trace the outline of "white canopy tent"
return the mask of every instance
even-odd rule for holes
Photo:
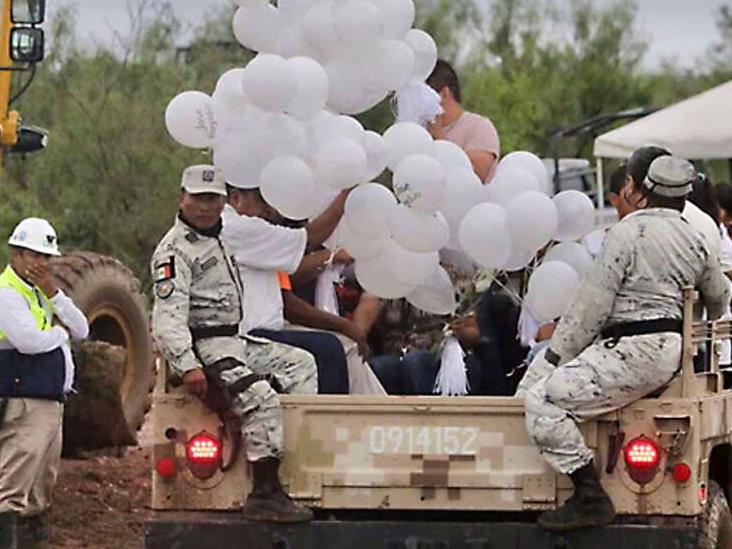
[[[598,160],[598,169],[597,180],[600,187],[598,195],[599,202],[603,201],[602,176],[602,158],[627,158],[638,148],[651,145],[664,147],[676,155],[695,160],[718,159],[732,159],[732,81],[723,84],[599,136],[594,142],[594,154]]]

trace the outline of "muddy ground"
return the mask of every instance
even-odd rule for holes
[[[150,453],[149,449],[131,448],[121,458],[97,457],[81,460],[63,460],[60,474],[56,487],[51,516],[52,546],[62,548],[113,548],[117,549],[138,548],[142,546],[142,522],[150,501]]]

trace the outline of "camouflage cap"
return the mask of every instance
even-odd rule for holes
[[[645,187],[653,194],[670,198],[682,198],[688,195],[692,191],[693,183],[696,179],[698,175],[696,170],[692,164],[687,160],[678,157],[668,156],[662,156],[653,161],[650,166],[648,174],[644,182]]]
[[[198,165],[187,168],[183,173],[180,187],[190,194],[200,194],[211,193],[226,196],[226,182],[222,172],[211,165]]]

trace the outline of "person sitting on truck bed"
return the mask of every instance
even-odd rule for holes
[[[626,406],[669,383],[679,371],[683,306],[683,289],[690,286],[699,287],[710,319],[719,318],[729,305],[730,291],[718,259],[702,235],[680,216],[697,175],[692,165],[684,159],[667,156],[657,157],[644,177],[648,157],[658,156],[656,151],[647,148],[636,151],[629,161],[625,197],[640,210],[628,216],[609,231],[601,253],[582,282],[553,336],[549,347],[535,359],[517,392],[525,396],[527,430],[545,459],[559,472],[569,475],[574,486],[574,495],[559,509],[541,514],[539,524],[549,530],[558,531],[607,524],[616,517],[613,504],[601,485],[593,461],[593,453],[586,445],[577,424]]]
[[[317,372],[313,358],[302,350],[294,349],[308,360],[292,361],[293,349],[274,342],[250,342],[239,336],[239,326],[242,316],[242,287],[231,250],[221,236],[222,224],[221,215],[226,199],[226,188],[223,175],[212,166],[194,166],[185,170],[181,181],[180,211],[174,225],[163,238],[155,250],[151,263],[155,298],[152,319],[153,336],[167,361],[173,377],[182,380],[187,390],[218,412],[230,411],[240,419],[247,458],[252,466],[252,489],[243,508],[243,515],[250,520],[289,522],[309,521],[313,513],[293,503],[280,484],[278,470],[283,448],[283,414],[276,388],[287,392],[313,394],[317,389]]]

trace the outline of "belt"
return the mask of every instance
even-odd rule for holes
[[[237,336],[239,333],[239,329],[238,325],[221,325],[223,326],[205,327],[191,328],[191,333],[194,341],[218,337],[228,337]]]
[[[606,328],[601,331],[601,337],[604,339],[613,339],[618,340],[623,337],[627,337],[645,335],[667,332],[673,332],[681,334],[683,330],[683,321],[675,319],[655,319],[650,320],[617,324]]]
[[[606,328],[601,331],[601,338],[611,340],[605,343],[606,347],[611,348],[615,347],[621,338],[667,332],[672,332],[681,334],[683,331],[683,321],[675,319],[656,319],[650,320],[625,323],[613,325]],[[556,367],[560,361],[560,356],[548,347],[545,353],[545,360]]]

